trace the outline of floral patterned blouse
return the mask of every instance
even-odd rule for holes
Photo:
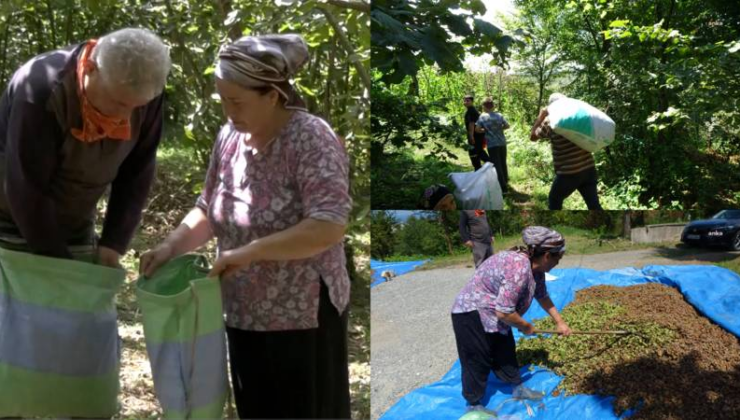
[[[306,112],[296,111],[275,139],[261,153],[243,142],[244,136],[229,123],[222,128],[216,140],[204,188],[196,204],[207,213],[211,228],[218,239],[218,252],[238,248],[258,239],[287,229],[308,218],[346,225],[351,207],[348,184],[348,156],[336,135],[325,121]],[[273,331],[316,328],[321,278],[327,286],[332,303],[341,314],[348,305],[350,289],[343,244],[339,243],[314,257],[287,261],[261,261],[250,265],[221,280],[226,325],[244,330]]]
[[[509,313],[518,312],[521,316],[529,309],[533,298],[541,299],[548,296],[544,275],[536,274],[532,271],[529,257],[524,253],[516,251],[502,251],[484,261],[476,270],[472,278],[463,288],[457,297],[452,309],[452,313],[465,313],[478,310],[485,331],[491,333],[497,332],[508,335],[512,327],[496,318],[495,311]]]

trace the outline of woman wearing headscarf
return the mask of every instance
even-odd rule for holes
[[[203,191],[194,208],[163,243],[141,257],[141,272],[147,277],[168,260],[199,247],[215,236],[218,243],[218,256],[210,275],[221,276],[232,379],[237,409],[241,418],[350,418],[347,354],[347,317],[350,287],[342,241],[351,206],[348,190],[348,156],[328,123],[308,113],[301,99],[290,83],[290,79],[309,57],[304,39],[296,35],[272,35],[242,38],[221,48],[216,69],[216,84],[228,122],[222,128],[216,140]]]
[[[565,251],[565,241],[560,233],[545,227],[534,226],[525,228],[522,235],[525,246],[497,253],[483,262],[476,270],[473,277],[459,293],[452,309],[452,321],[462,372],[463,396],[468,404],[468,410],[485,410],[481,403],[486,387],[488,375],[492,371],[501,381],[514,385],[514,398],[540,398],[542,394],[524,387],[516,357],[515,343],[511,327],[515,327],[528,336],[535,333],[535,328],[523,318],[534,297],[556,323],[558,332],[563,335],[571,335],[571,330],[561,317],[548,295],[544,275],[557,265]]]
[[[435,184],[425,189],[425,190],[420,197],[418,207],[425,210],[435,210],[439,211],[456,210],[456,204],[454,196],[450,190],[445,186],[441,184]]]

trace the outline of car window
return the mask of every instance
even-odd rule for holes
[[[716,219],[721,219],[725,220],[732,219],[740,219],[740,210],[723,210],[718,213],[711,218]]]

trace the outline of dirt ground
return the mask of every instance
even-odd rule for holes
[[[678,333],[672,341],[652,354],[627,363],[619,363],[579,379],[574,388],[578,393],[616,395],[614,406],[618,413],[632,407],[640,407],[633,419],[740,419],[740,340],[697,312],[676,289],[661,284],[646,284],[629,287],[597,286],[578,292],[573,305],[589,302],[608,302],[627,308],[626,314],[619,318],[618,322],[653,322]]]

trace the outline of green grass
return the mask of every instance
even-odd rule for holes
[[[717,265],[728,269],[731,270],[740,275],[740,255],[732,260],[727,261],[718,263]]]
[[[445,184],[453,191],[454,187],[448,177],[449,172],[473,172],[473,167],[467,151],[460,146],[445,145],[445,149],[452,157],[437,157],[432,154],[433,146],[427,142],[416,147],[393,151],[371,166],[372,190],[372,209],[415,209],[420,195],[426,187],[435,184]],[[530,128],[515,125],[506,132],[508,142],[507,149],[507,163],[509,175],[510,192],[504,196],[504,208],[548,208],[548,195],[554,176],[550,147],[548,142],[531,142],[528,137]],[[641,208],[637,202],[625,202],[616,191],[610,190],[601,182],[598,187],[601,205],[605,209]],[[586,205],[577,190],[565,200],[563,206],[563,210],[587,210]]]
[[[552,226],[566,238],[567,253],[571,255],[587,255],[611,252],[651,248],[658,246],[664,246],[664,244],[634,244],[623,238],[603,238],[596,233],[588,230],[566,226]],[[406,261],[426,259],[431,258],[431,261],[418,268],[420,270],[429,270],[472,263],[471,251],[466,248],[458,247],[453,255],[435,256],[424,256],[420,255],[408,256],[393,256],[386,261]],[[494,250],[498,252],[518,245],[522,245],[521,236],[517,235],[497,236],[494,243]],[[740,268],[740,259],[737,260],[738,268]]]

